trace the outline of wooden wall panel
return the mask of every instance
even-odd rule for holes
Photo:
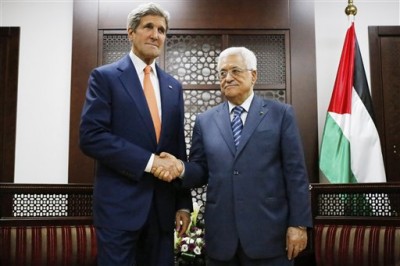
[[[275,0],[197,0],[177,0],[173,1],[164,1],[160,4],[171,14],[170,28],[179,29],[284,29],[288,27],[289,23],[289,0]],[[99,29],[109,29],[126,28],[126,19],[129,12],[138,5],[148,1],[131,1],[127,2],[119,1],[100,1],[99,6]]]
[[[73,29],[72,63],[71,78],[71,96],[70,119],[69,163],[69,183],[92,183],[94,172],[94,161],[82,153],[79,148],[79,129],[80,117],[85,97],[86,87],[91,70],[97,66],[98,42],[98,4],[96,1],[74,0]]]
[[[161,3],[171,14],[170,29],[175,31],[184,30],[289,30],[290,36],[290,42],[288,48],[290,52],[290,75],[287,89],[289,102],[294,106],[296,112],[305,150],[306,160],[311,182],[318,182],[318,150],[317,127],[316,79],[315,62],[314,3],[310,1],[292,0],[248,0],[244,1],[222,0],[217,1],[207,0],[182,1],[165,1]],[[127,15],[132,8],[146,1],[96,1],[74,0],[74,28],[71,100],[71,123],[69,175],[69,182],[92,182],[94,173],[94,163],[80,152],[78,145],[78,131],[80,115],[90,69],[98,64],[95,54],[99,53],[101,30],[112,30],[125,29]]]
[[[291,1],[290,8],[290,30],[291,42],[290,46],[291,60],[291,87],[292,99],[291,103],[295,110],[303,142],[307,166],[310,177],[310,182],[319,182],[318,150],[318,129],[317,106],[316,74],[315,51],[314,3],[309,1]]]

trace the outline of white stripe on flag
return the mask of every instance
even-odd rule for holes
[[[382,156],[381,147],[377,130],[373,121],[365,106],[353,87],[352,96],[352,113],[350,117],[351,120],[350,125],[350,130],[351,164],[352,171],[358,182],[358,183],[375,182],[386,182],[385,173]]]

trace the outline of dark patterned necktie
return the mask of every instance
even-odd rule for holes
[[[243,127],[243,123],[241,117],[242,112],[243,114],[244,108],[240,106],[237,106],[233,108],[233,110],[234,116],[232,121],[231,124],[233,135],[234,141],[236,148],[238,147],[240,140],[241,134]]]

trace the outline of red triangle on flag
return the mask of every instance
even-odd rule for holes
[[[340,114],[351,113],[352,88],[353,86],[354,63],[355,45],[355,33],[354,24],[353,22],[347,31],[343,48],[338,70],[332,95],[330,103],[328,108],[328,112],[332,112]]]

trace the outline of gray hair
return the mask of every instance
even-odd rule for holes
[[[140,5],[129,13],[127,19],[127,29],[131,28],[135,31],[138,26],[139,26],[141,18],[145,16],[150,15],[160,16],[164,18],[166,23],[166,30],[168,30],[168,25],[170,17],[170,16],[169,12],[165,10],[159,5],[155,3],[149,2],[151,3],[147,3]]]
[[[222,59],[228,56],[233,55],[239,55],[244,59],[246,66],[247,69],[252,70],[256,70],[257,68],[257,59],[254,53],[250,50],[244,47],[231,47],[226,49],[221,52],[218,58],[217,69],[220,70],[220,67]]]

